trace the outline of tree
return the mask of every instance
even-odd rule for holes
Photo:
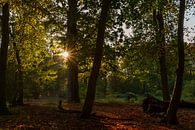
[[[5,3],[3,6],[2,23],[2,40],[1,44],[0,59],[0,72],[1,76],[0,81],[0,114],[9,114],[6,103],[6,91],[5,93],[6,87],[6,76],[7,60],[8,47],[9,41],[9,3]]]
[[[77,19],[78,15],[77,8],[77,0],[68,0],[68,5],[69,7],[67,19],[67,35],[68,49],[71,56],[71,57],[68,62],[68,69],[69,67],[68,74],[68,102],[80,102],[79,93],[78,75],[78,68],[76,55],[76,51],[77,35],[77,27],[76,29],[77,23]]]
[[[8,56],[7,79],[8,83],[7,92],[8,95],[7,100],[12,103],[12,105],[23,105],[23,96],[28,96],[32,95],[33,91],[42,90],[46,86],[52,83],[56,78],[56,72],[51,66],[55,63],[52,60],[51,55],[48,49],[49,47],[47,42],[48,38],[47,30],[45,26],[45,19],[46,15],[37,8],[35,10],[35,5],[26,1],[16,1],[10,1],[10,21],[11,35],[12,39],[10,39],[10,44],[8,52]],[[39,93],[36,93],[36,96],[39,97]]]
[[[155,26],[156,36],[156,43],[161,45],[159,45],[159,51],[160,49],[159,54],[160,52],[159,57],[160,71],[161,83],[162,93],[164,102],[165,101],[169,101],[170,99],[169,89],[168,84],[168,80],[166,60],[166,51],[165,46],[166,48],[165,37],[165,31],[163,15],[164,6],[164,2],[160,1],[158,4],[158,7],[157,12],[155,8],[153,11],[154,23],[156,27]]]
[[[23,78],[22,65],[21,61],[20,56],[19,57],[20,51],[18,49],[15,41],[13,41],[13,45],[16,57],[17,65],[17,71],[15,72],[16,88],[15,94],[13,100],[12,105],[21,105],[25,104],[23,102],[23,94],[24,96],[23,92],[23,89],[24,85]]]
[[[23,76],[22,65],[20,56],[20,52],[17,46],[15,39],[14,29],[15,27],[13,26],[12,30],[11,35],[13,39],[13,46],[15,53],[15,55],[17,63],[17,71],[15,73],[16,90],[13,98],[12,105],[23,105],[23,85],[24,87],[23,82]]]
[[[104,40],[105,35],[104,35],[106,27],[106,20],[108,15],[109,7],[111,3],[111,0],[103,0],[102,3],[101,12],[98,24],[98,32],[96,42],[96,46],[94,58],[92,70],[89,78],[88,85],[87,93],[85,101],[83,108],[81,117],[86,118],[84,117],[88,117],[91,114],[94,101],[95,100],[96,84],[98,77],[99,71],[101,66],[101,62],[103,54],[103,50]]]
[[[167,113],[166,120],[168,124],[176,124],[178,123],[177,116],[177,112],[180,102],[180,98],[181,98],[183,82],[184,66],[184,41],[183,34],[184,36],[183,29],[184,23],[185,5],[185,0],[180,0],[179,16],[178,25],[177,39],[178,41],[178,67],[176,73],[177,74],[176,81],[174,87],[173,95],[167,111]]]
[[[132,65],[129,65],[129,69],[131,67],[137,68],[138,72],[144,67],[138,67],[141,65],[136,66],[131,59],[133,60],[140,55],[140,60],[135,60],[135,63],[141,62],[139,61],[143,59],[143,65],[146,64],[147,68],[144,74],[147,78],[142,78],[146,81],[144,83],[144,87],[149,87],[156,90],[161,89],[160,93],[157,95],[160,96],[162,92],[163,100],[170,100],[169,88],[169,84],[172,87],[171,82],[174,78],[174,61],[176,52],[174,47],[176,34],[175,31],[176,27],[175,26],[177,18],[175,15],[177,12],[177,7],[172,4],[162,0],[154,0],[149,2],[147,1],[135,1],[139,3],[132,4],[128,16],[129,21],[125,24],[131,27],[133,35],[126,40],[126,44],[129,44],[129,53],[136,53],[136,55],[130,54],[126,54],[134,57],[126,60],[132,62]],[[151,77],[146,75],[152,74],[155,78],[150,86],[149,84]],[[141,79],[143,75],[134,77]],[[153,92],[157,93],[156,91]],[[169,79],[168,77],[169,74]],[[160,87],[157,86],[162,86]]]

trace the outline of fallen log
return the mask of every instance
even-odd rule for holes
[[[144,112],[155,113],[157,113],[166,112],[168,108],[169,104],[169,102],[165,102],[158,99],[152,96],[147,96],[149,97],[146,97],[143,101],[142,107]],[[180,102],[180,106],[178,107],[183,108],[190,108],[194,109],[195,107],[195,103],[184,101],[183,100]]]
[[[182,100],[180,103],[180,108],[190,108],[195,109],[195,103],[193,102],[186,101]]]

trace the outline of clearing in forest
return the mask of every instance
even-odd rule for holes
[[[83,104],[74,103],[76,104],[64,103],[63,101],[63,108],[68,111],[59,111],[57,107],[59,102],[43,99],[39,99],[35,100],[31,100],[30,102],[26,102],[26,105],[22,107],[16,107],[10,108],[13,114],[8,116],[0,116],[0,129],[31,130],[37,130],[35,129],[46,130],[52,129],[61,130],[143,130],[147,129],[152,130],[176,130],[174,129],[182,130],[186,129],[193,130],[195,129],[195,110],[189,109],[180,109],[178,113],[178,117],[179,119],[180,125],[173,126],[168,126],[160,121],[163,117],[163,114],[147,114],[143,112],[141,105],[136,104],[124,103],[95,103],[94,108],[95,115],[88,119],[80,119],[80,113]]]

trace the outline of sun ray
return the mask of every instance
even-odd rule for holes
[[[70,58],[69,57],[69,52],[67,51],[65,51],[60,54],[60,55],[64,57],[66,59]]]

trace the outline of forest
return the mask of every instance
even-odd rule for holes
[[[151,130],[195,130],[195,125],[195,23],[188,25],[187,22],[195,18],[195,0],[0,0],[0,130],[48,130],[52,129],[61,130]]]

